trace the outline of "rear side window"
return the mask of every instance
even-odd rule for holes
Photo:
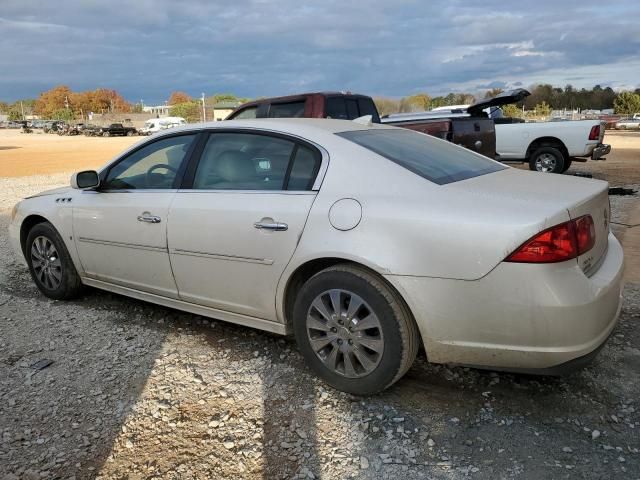
[[[272,118],[297,118],[304,117],[305,101],[296,101],[298,102],[279,103],[270,105],[268,117]]]
[[[198,162],[192,189],[219,190],[310,190],[317,174],[321,158],[318,152],[291,140],[273,136],[250,133],[212,133]]]
[[[343,132],[336,134],[384,157],[436,184],[441,185],[463,180],[503,170],[505,166],[466,149],[428,135],[397,128],[399,129],[375,129]]]
[[[295,155],[286,187],[287,190],[297,190],[302,191],[307,190],[311,190],[320,167],[321,159],[317,152],[305,146],[299,145],[296,150]]]

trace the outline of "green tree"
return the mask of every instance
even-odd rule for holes
[[[378,111],[381,117],[382,116],[400,112],[400,102],[394,99],[387,98],[381,97],[374,98],[374,102]]]
[[[74,115],[72,110],[67,108],[63,108],[57,110],[52,113],[51,118],[55,120],[62,120],[69,121],[74,119]]]
[[[414,95],[403,98],[400,102],[400,106],[399,107],[401,112],[416,112],[429,110],[431,106],[431,98],[428,94],[424,93],[419,93]]]
[[[189,102],[185,102],[177,104],[172,106],[170,110],[170,115],[184,118],[188,122],[197,122],[202,120],[202,113],[201,106],[200,102],[196,101]]]
[[[548,117],[551,113],[551,107],[544,101],[542,101],[542,102],[536,105],[534,110],[536,115],[544,117]]]
[[[615,113],[620,114],[632,114],[640,112],[640,94],[627,91],[621,91],[617,96],[614,101]]]
[[[523,114],[522,109],[515,104],[509,104],[501,107],[501,108],[505,117],[517,118],[522,118]]]
[[[22,115],[20,110],[19,109],[11,108],[8,112],[8,120],[11,121],[15,121],[22,120]]]

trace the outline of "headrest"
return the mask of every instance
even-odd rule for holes
[[[226,181],[231,182],[253,180],[256,176],[256,171],[252,160],[243,152],[235,150],[229,150],[223,152],[219,155],[215,164],[216,173]]]

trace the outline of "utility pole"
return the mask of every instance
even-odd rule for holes
[[[205,99],[205,95],[203,91],[202,96],[202,112],[203,122],[206,122],[206,114]]]
[[[24,102],[20,101],[21,111],[22,116],[22,120],[25,120],[24,110],[23,103]]]

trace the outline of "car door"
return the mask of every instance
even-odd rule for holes
[[[318,148],[298,140],[253,130],[211,133],[199,159],[192,167],[192,179],[176,195],[169,214],[168,240],[171,263],[181,299],[222,310],[276,321],[275,299],[278,280],[294,252],[316,194],[322,162],[328,161]]]
[[[164,136],[127,154],[101,174],[101,187],[94,191],[84,191],[73,200],[73,227],[75,244],[85,275],[90,278],[177,299],[177,291],[168,256],[166,231],[169,208],[182,178],[187,160],[194,145],[197,133]]]

